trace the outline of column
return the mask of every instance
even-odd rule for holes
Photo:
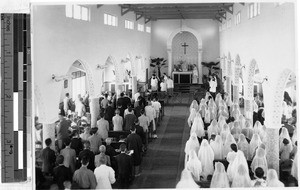
[[[227,76],[226,79],[226,91],[228,94],[228,95],[230,98],[231,100],[231,78]]]
[[[199,84],[203,84],[202,78],[203,76],[202,61],[202,49],[199,49],[198,47],[198,68],[199,76],[198,74],[199,78]]]
[[[233,88],[233,102],[238,102],[239,100],[239,90],[238,86],[234,85]]]
[[[250,119],[251,123],[251,126],[253,126],[253,97],[252,99],[248,98],[245,98],[244,101],[244,106],[245,104],[244,109],[244,114],[247,119]]]
[[[270,169],[274,169],[276,170],[278,175],[279,175],[279,130],[280,126],[276,127],[278,128],[267,128],[267,138],[268,140],[266,146],[266,156],[269,170]]]
[[[132,98],[135,96],[133,95],[137,93],[137,78],[138,77],[134,76],[132,78]]]
[[[45,142],[46,139],[51,138],[52,142],[51,149],[55,150],[55,123],[50,123],[52,124],[43,124],[43,128],[42,130],[43,136],[42,140],[43,142],[43,148],[45,148],[46,147]]]
[[[99,98],[91,98],[90,101],[90,107],[91,121],[91,125],[92,129],[94,127],[96,127],[97,123],[97,117],[99,116],[100,108],[99,102]]]
[[[171,76],[173,68],[172,57],[172,52],[171,48],[169,48],[167,49],[168,59],[168,76]]]
[[[122,91],[123,91],[122,86],[122,84],[120,84],[116,83],[115,89],[116,93],[117,97],[116,95],[117,99],[119,98]]]

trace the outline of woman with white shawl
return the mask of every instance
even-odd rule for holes
[[[250,156],[252,159],[255,154],[256,148],[259,147],[262,142],[258,134],[254,134],[250,142]]]
[[[223,155],[226,156],[227,156],[227,155],[231,150],[231,144],[236,144],[236,142],[233,136],[233,134],[232,136],[229,132],[226,137],[226,139],[224,143],[223,151]]]
[[[256,154],[251,163],[251,169],[254,174],[255,172],[255,171],[258,167],[262,168],[264,172],[264,176],[266,176],[268,168],[266,156],[265,150],[261,148],[259,148],[256,150]]]
[[[190,171],[186,168],[182,171],[181,176],[181,178],[179,182],[177,183],[176,188],[185,188],[183,189],[190,188],[199,188],[199,186],[195,182]]]
[[[272,169],[269,169],[267,173],[267,179],[266,177],[267,187],[284,187],[284,185],[278,178],[278,176],[276,170]]]
[[[248,119],[246,119],[245,126],[246,127],[242,129],[242,133],[244,134],[247,139],[251,140],[253,136],[254,132],[253,133],[253,129],[251,125],[251,121]]]
[[[239,122],[238,121],[234,121],[233,124],[233,128],[231,129],[231,133],[234,137],[234,138],[237,142],[239,138],[239,136],[241,133],[241,129],[239,125]]]
[[[208,139],[210,139],[212,134],[219,134],[220,131],[218,127],[218,123],[216,119],[213,119],[213,120],[209,126],[207,131],[208,133]]]
[[[226,125],[226,120],[225,119],[221,114],[218,119],[218,126],[220,130],[221,133],[222,130],[225,123]]]
[[[242,129],[246,128],[245,127],[246,120],[244,116],[241,114],[239,117],[238,121],[241,128]]]
[[[251,181],[248,170],[247,171],[248,167],[249,166],[246,166],[242,164],[241,164],[237,166],[237,171],[234,176],[231,187],[239,187],[237,188],[246,187],[251,187]]]
[[[200,113],[202,118],[205,118],[206,108],[207,110],[207,104],[206,106],[205,101],[202,105],[202,102],[199,107],[200,107],[199,110]]]
[[[194,131],[194,134],[195,132],[198,138],[202,138],[204,135],[205,137],[204,124],[201,117],[200,113],[198,113],[200,112],[196,113],[196,115],[194,119],[194,121],[191,128],[190,133],[191,135]]]
[[[216,135],[215,140],[210,142],[210,145],[214,152],[214,159],[216,160],[220,160],[224,158],[223,153],[223,144],[222,139],[220,135]]]
[[[197,112],[199,110],[199,106],[197,101],[195,100],[193,100],[190,106],[190,113],[192,108],[194,108]]]
[[[219,117],[222,116],[226,119],[230,118],[229,117],[229,115],[227,111],[226,111],[224,106],[220,106],[219,108],[218,115]]]
[[[206,108],[205,111],[204,123],[209,124],[210,124],[211,120],[211,116],[209,108]]]
[[[227,173],[229,181],[232,181],[235,175],[238,171],[238,166],[243,165],[246,169],[247,174],[249,175],[249,173],[248,164],[246,159],[242,151],[238,150],[236,154],[235,158],[230,167],[228,165]]]
[[[280,149],[284,146],[283,141],[285,138],[289,141],[289,145],[292,150],[292,142],[289,135],[287,128],[283,127],[281,129],[281,132],[279,136]]]
[[[191,127],[192,125],[197,112],[195,108],[191,108],[190,110],[190,114],[188,118],[188,126]]]
[[[190,150],[190,155],[188,160],[186,164],[186,168],[190,171],[191,171],[191,173],[193,177],[193,179],[197,182],[201,181],[200,180],[200,176],[202,172],[202,165],[200,161],[197,156],[196,152],[193,149],[191,152]]]
[[[297,152],[294,158],[291,170],[291,175],[297,179],[298,181],[298,154]]]
[[[194,133],[191,133],[191,134],[188,141],[186,142],[185,149],[185,164],[186,164],[189,158],[189,155],[191,151],[193,151],[198,152],[200,147],[199,141],[198,141],[196,133],[192,132]]]
[[[212,148],[210,146],[207,140],[205,139],[203,139],[198,153],[198,157],[202,165],[202,175],[206,181],[208,175],[212,175],[214,171],[213,163],[214,157],[214,152]]]
[[[245,157],[247,160],[251,160],[252,158],[250,156],[250,146],[244,135],[245,134],[240,134],[239,137],[238,144],[237,142],[238,149],[242,151],[244,153]]]
[[[216,162],[215,165],[215,170],[210,184],[210,188],[229,188],[229,181],[225,169],[224,165],[220,162]]]

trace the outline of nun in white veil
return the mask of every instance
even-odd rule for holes
[[[238,121],[241,128],[242,129],[246,128],[245,127],[246,120],[244,116],[241,114],[239,117]]]
[[[216,135],[215,140],[210,142],[210,145],[214,152],[214,159],[216,160],[220,160],[224,158],[223,153],[223,144],[222,139],[220,135]]]
[[[246,167],[247,174],[249,175],[249,173],[248,164],[246,159],[242,151],[238,150],[235,157],[234,161],[232,162],[230,168],[228,165],[227,173],[229,181],[232,181],[235,175],[238,171],[238,166],[240,165],[244,165],[242,166]]]
[[[224,124],[226,124],[226,120],[224,116],[220,115],[222,116],[219,116],[218,123],[219,129],[222,131]]]
[[[296,142],[298,138],[297,133],[297,129],[296,127],[293,133],[292,140],[291,138],[293,145],[295,145],[295,141]]]
[[[242,151],[244,154],[247,160],[251,160],[250,153],[250,146],[244,135],[245,134],[240,134],[239,137],[238,144],[237,142],[238,149]]]
[[[210,188],[229,188],[229,181],[225,169],[224,165],[220,162],[216,162],[215,165],[215,169],[211,182]]]
[[[207,140],[205,139],[203,139],[198,153],[198,157],[202,165],[202,175],[206,181],[208,175],[212,175],[214,171],[213,162],[214,158],[214,154],[213,150],[210,146]]]
[[[259,147],[262,142],[258,134],[254,134],[250,142],[250,156],[252,159],[255,154],[256,148]]]
[[[289,141],[289,145],[287,146],[291,146],[288,148],[292,149],[292,142],[289,135],[287,128],[283,127],[281,129],[281,134],[280,132],[279,138],[280,146],[279,144],[280,148],[280,149],[284,146],[283,141],[285,138]]]
[[[266,156],[265,150],[261,148],[259,148],[256,150],[256,154],[252,161],[251,165],[251,169],[254,174],[255,172],[255,170],[259,167],[261,167],[262,168],[264,172],[264,176],[266,176],[268,168]]]
[[[248,166],[246,166],[242,164],[241,164],[237,166],[237,171],[234,176],[231,187],[236,187],[240,188],[245,187],[251,187],[251,181],[248,170]]]
[[[245,124],[245,128],[242,129],[242,133],[244,134],[247,139],[251,140],[253,136],[254,133],[253,128],[251,125],[251,121],[248,119],[246,119]]]
[[[205,111],[204,123],[209,124],[210,124],[211,120],[211,114],[209,108],[206,108]]]
[[[197,156],[196,152],[193,149],[190,153],[190,155],[186,165],[186,168],[190,171],[192,175],[194,180],[199,182],[200,180],[200,176],[202,172],[202,165],[200,161]]]
[[[213,120],[209,126],[207,131],[208,135],[209,140],[210,139],[212,134],[219,134],[220,130],[219,131],[218,123],[216,119],[213,119]]]
[[[201,102],[200,106],[199,111],[201,115],[202,118],[205,118],[206,108],[207,110],[207,105],[204,103],[203,105]]]
[[[229,117],[229,115],[224,106],[220,106],[219,108],[218,115],[219,117],[222,116],[226,119],[230,118]]]
[[[266,177],[267,187],[284,187],[284,185],[278,178],[278,176],[276,170],[272,169],[269,169],[267,173],[267,179]]]
[[[233,128],[231,129],[231,133],[236,141],[238,141],[239,137],[239,136],[241,133],[241,127],[239,126],[239,122],[238,121],[234,121],[233,124]]]
[[[185,149],[185,165],[187,161],[188,161],[190,152],[193,151],[198,152],[200,147],[199,141],[198,141],[196,133],[192,132],[194,133],[191,133],[191,134],[188,141],[186,142]]]
[[[227,155],[231,150],[231,144],[236,144],[236,142],[233,136],[233,134],[232,136],[229,132],[226,137],[226,139],[224,143],[223,151],[223,155],[226,156],[227,156]]]
[[[197,112],[195,108],[191,108],[190,110],[190,114],[188,118],[188,124],[190,128],[192,125]]]
[[[192,108],[194,108],[197,112],[199,110],[199,106],[197,101],[195,100],[193,100],[190,106],[190,113]]]
[[[195,182],[190,171],[186,168],[182,171],[181,176],[181,178],[179,182],[177,183],[176,188],[185,188],[183,189],[192,188],[199,188],[199,186]]]
[[[204,135],[205,137],[204,124],[201,117],[200,113],[198,113],[200,112],[196,113],[196,115],[194,119],[194,121],[191,128],[190,133],[191,135],[194,131],[194,134],[195,132],[198,138],[202,138]]]

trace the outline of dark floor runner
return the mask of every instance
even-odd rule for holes
[[[183,165],[182,146],[183,146],[182,141],[186,125],[186,121],[188,112],[188,108],[185,106],[175,106],[173,107],[167,107],[169,113],[164,118],[162,124],[158,129],[158,137],[160,138],[154,140],[150,145],[146,155],[143,159],[142,166],[142,175],[136,178],[130,188],[175,188],[176,184],[178,181],[178,173],[181,173]]]

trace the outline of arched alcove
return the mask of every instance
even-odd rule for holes
[[[186,26],[183,26],[173,31],[170,35],[167,41],[168,64],[168,75],[171,76],[173,70],[173,66],[174,64],[172,61],[173,56],[172,45],[173,40],[175,36],[179,33],[184,32],[188,32],[192,34],[196,37],[198,44],[197,50],[198,52],[198,57],[197,64],[199,75],[199,82],[201,85],[202,81],[202,63],[201,65],[202,59],[202,39],[200,33],[193,29]]]
[[[108,58],[106,60],[104,67],[104,69],[102,69],[101,76],[103,82],[102,87],[102,91],[110,91],[115,92],[115,67],[114,58],[112,56],[108,56]]]

